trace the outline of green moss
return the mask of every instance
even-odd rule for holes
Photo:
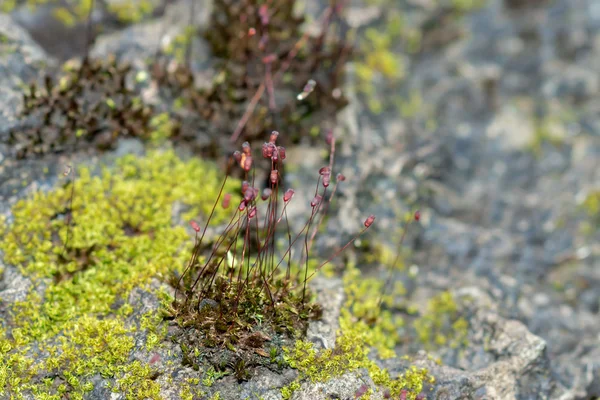
[[[344,280],[347,302],[341,311],[339,332],[335,347],[318,352],[311,342],[297,341],[293,348],[284,348],[285,359],[290,366],[298,370],[300,374],[298,380],[283,388],[281,392],[284,399],[290,398],[294,390],[298,390],[300,381],[322,382],[359,369],[366,369],[376,385],[382,389],[388,389],[393,399],[403,390],[407,390],[407,399],[413,399],[422,391],[425,384],[435,382],[425,369],[412,367],[396,378],[392,378],[387,370],[380,368],[377,363],[368,357],[371,348],[377,349],[381,358],[395,357],[394,347],[399,339],[397,331],[404,321],[392,318],[390,313],[383,311],[378,315],[374,315],[372,310],[377,308],[383,282],[362,277],[359,270],[349,265]],[[368,319],[377,320],[376,324],[366,323]]]
[[[468,323],[460,314],[456,303],[453,296],[450,292],[443,292],[429,301],[427,312],[414,322],[414,327],[417,333],[419,339],[426,347],[430,348],[436,346],[448,346],[455,348],[466,344],[468,329]]]
[[[150,351],[156,347],[167,334],[167,327],[162,323],[163,319],[161,315],[153,309],[142,315],[140,322],[140,328],[147,332],[146,345],[146,350]]]
[[[138,329],[146,331],[146,349],[153,349],[167,333],[159,318],[151,312],[132,319],[133,306],[127,302],[130,292],[137,287],[144,288],[153,277],[164,277],[184,266],[192,242],[182,226],[172,226],[173,205],[178,202],[185,208],[184,219],[207,215],[221,183],[216,169],[198,160],[182,161],[171,151],[154,151],[142,158],[127,156],[119,159],[115,169],[104,168],[95,175],[87,166],[74,169],[66,185],[45,193],[35,193],[29,198],[20,201],[13,207],[10,223],[4,221],[0,230],[0,245],[5,263],[14,265],[35,284],[26,299],[13,304],[9,311],[9,317],[0,330],[0,395],[7,394],[12,398],[21,398],[23,392],[31,392],[38,398],[57,398],[68,393],[71,398],[80,398],[93,387],[88,379],[95,374],[117,379],[113,389],[126,394],[128,398],[159,398],[155,374],[148,365],[128,361],[134,345],[133,332]],[[226,218],[228,211],[218,209],[214,217],[217,222]],[[65,219],[70,212],[72,216],[70,224]],[[61,384],[53,384],[57,376]]]
[[[183,63],[185,62],[185,58],[186,52],[194,38],[197,33],[197,28],[193,26],[186,26],[184,30],[179,34],[174,37],[172,41],[168,44],[164,50],[166,54],[172,55],[178,62]]]
[[[22,118],[33,114],[38,117],[39,123],[10,130],[8,140],[14,153],[18,158],[33,157],[50,152],[65,152],[79,148],[88,148],[92,144],[102,150],[113,147],[118,138],[125,136],[149,139],[151,133],[155,136],[168,136],[166,123],[157,126],[156,120],[160,115],[153,120],[153,107],[142,103],[138,88],[131,88],[127,84],[133,72],[131,65],[117,61],[114,56],[107,59],[88,59],[85,63],[69,62],[63,64],[63,73],[44,76],[44,85],[34,81],[23,91],[23,103]]]
[[[156,371],[153,371],[151,367],[147,365],[144,365],[138,361],[135,361],[126,367],[122,377],[118,379],[114,390],[124,394],[127,400],[148,399],[159,400],[163,398],[160,395],[160,385],[154,380],[156,377]]]
[[[563,145],[565,140],[564,133],[564,129],[562,126],[563,120],[558,117],[547,116],[543,118],[539,118],[534,121],[534,130],[533,137],[529,144],[529,148],[535,156],[539,157],[545,145],[548,144],[557,148]]]
[[[181,400],[192,400],[195,398],[204,398],[205,394],[197,387],[200,382],[199,378],[189,378],[185,380],[179,393]]]
[[[460,14],[462,14],[475,11],[483,7],[487,2],[487,0],[450,0],[450,6]]]
[[[585,213],[586,219],[581,222],[580,228],[581,232],[585,235],[591,236],[592,235],[599,231],[600,221],[600,190],[590,192],[586,197],[580,206],[580,209]]]
[[[137,1],[120,1],[108,3],[108,10],[116,16],[118,20],[124,23],[136,23],[151,16],[153,12],[156,8],[159,2],[154,0],[139,0]]]
[[[68,0],[64,2],[60,2],[56,0],[3,0],[0,6],[0,12],[11,12],[18,6],[24,4],[30,9],[34,10],[39,6],[47,4],[61,4],[62,6],[53,9],[54,17],[59,21],[66,26],[71,26],[84,21],[88,18],[89,12],[93,4],[93,0]],[[154,0],[140,0],[136,1],[123,1],[109,2],[106,9],[113,14],[117,19],[123,23],[133,23],[138,22],[150,16],[157,7],[158,2]]]

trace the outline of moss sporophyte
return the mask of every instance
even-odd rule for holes
[[[202,244],[211,221],[211,213],[202,228],[194,220],[190,224],[195,232],[194,248],[183,272],[173,283],[176,290],[170,313],[182,329],[181,337],[189,354],[195,348],[220,346],[236,352],[238,358],[230,361],[236,371],[235,363],[251,364],[255,353],[267,357],[268,343],[275,337],[283,339],[302,337],[310,319],[319,316],[320,310],[307,286],[307,282],[346,248],[374,222],[374,215],[366,219],[363,230],[320,263],[311,256],[311,248],[338,186],[345,179],[340,173],[332,183],[335,141],[332,137],[328,140],[330,148],[329,164],[323,167],[315,174],[317,180],[310,206],[310,214],[298,233],[292,234],[287,210],[292,201],[296,201],[294,189],[282,189],[281,173],[286,155],[285,148],[277,144],[279,132],[271,132],[268,142],[262,145],[261,155],[269,167],[266,175],[266,185],[262,190],[257,187],[259,173],[254,168],[255,163],[250,146],[246,141],[230,160],[230,170],[235,164],[242,170],[243,180],[240,186],[240,196],[234,201],[229,193],[219,192],[213,206],[213,212],[220,208],[233,208],[230,219],[209,248]],[[192,365],[197,357],[189,357]],[[223,186],[229,181],[225,178]]]

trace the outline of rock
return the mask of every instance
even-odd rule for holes
[[[489,125],[487,134],[490,138],[499,139],[501,143],[509,148],[518,149],[524,149],[534,141],[535,129],[533,121],[521,111],[515,107],[504,107],[495,117],[495,118]]]
[[[99,37],[91,51],[92,56],[103,57],[113,54],[120,60],[132,63],[139,69],[145,69],[149,60],[153,59],[158,53],[174,43],[180,35],[184,34],[185,29],[191,22],[206,27],[211,10],[208,1],[180,0],[167,7],[163,16],[159,19],[134,25],[120,31]],[[192,43],[192,69],[197,72],[206,69],[210,52],[205,42],[196,36]],[[192,1],[198,4],[194,5],[196,11],[193,19],[190,19],[190,7]]]
[[[534,335],[520,321],[503,319],[499,314],[494,301],[480,288],[466,287],[456,291],[456,295],[470,311],[468,345],[459,351],[459,356],[453,364],[461,369],[450,366],[440,366],[432,362],[430,357],[422,354],[412,361],[417,365],[428,368],[437,380],[431,392],[427,394],[428,398],[445,399],[471,398],[476,399],[555,399],[559,395],[565,393],[565,389],[549,374],[550,368],[546,348],[546,341]]]
[[[26,31],[22,28],[8,15],[0,13],[0,142],[4,141],[4,136],[15,122],[22,107],[22,86],[28,83],[36,78],[40,69],[54,65],[54,60],[50,57],[34,42]]]
[[[366,393],[366,388],[374,388],[375,385],[367,374],[355,373],[349,373],[322,383],[311,383],[307,382],[302,385],[300,389],[293,394],[292,400],[317,400],[340,399],[353,399],[360,398],[361,394]],[[380,400],[384,399],[382,392],[375,392],[370,398],[374,400]]]
[[[323,279],[317,278],[310,282],[311,289],[315,291],[317,295],[317,301],[322,308],[323,314],[321,319],[310,323],[307,333],[307,340],[315,343],[315,347],[329,349],[334,347],[336,336],[339,326],[338,322],[344,296],[343,286],[341,280],[337,279]]]

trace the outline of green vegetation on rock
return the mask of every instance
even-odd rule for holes
[[[436,381],[425,369],[412,366],[399,376],[392,378],[387,370],[382,368],[369,356],[372,348],[376,349],[380,358],[397,357],[394,349],[398,342],[397,330],[403,323],[402,318],[392,318],[391,312],[383,311],[377,315],[373,315],[372,309],[381,310],[377,306],[382,287],[384,283],[376,279],[363,277],[357,268],[349,266],[344,276],[345,290],[347,299],[340,316],[340,327],[334,348],[317,351],[311,342],[297,341],[294,347],[284,349],[286,361],[300,372],[299,378],[291,384],[282,389],[283,399],[291,398],[292,393],[299,388],[301,381],[322,382],[359,369],[365,369],[373,381],[381,390],[389,392],[392,398],[397,398],[404,390],[408,399],[415,399],[423,390],[426,384],[431,384]],[[374,323],[366,323],[368,319],[377,321]]]
[[[165,333],[158,317],[151,315],[135,315],[127,299],[134,288],[147,288],[153,277],[163,278],[183,267],[192,244],[183,227],[174,222],[174,205],[184,208],[183,220],[208,214],[220,185],[221,178],[215,168],[199,160],[182,161],[171,151],[154,151],[142,158],[126,156],[118,160],[115,168],[96,171],[84,166],[71,171],[68,184],[45,193],[37,192],[13,205],[11,216],[0,230],[0,247],[6,265],[16,266],[19,272],[32,282],[26,299],[13,303],[0,329],[0,394],[19,399],[25,393],[33,393],[36,398],[57,399],[68,394],[70,398],[80,398],[93,387],[89,379],[96,374],[116,380],[113,389],[126,394],[127,398],[158,398],[158,385],[153,380],[154,373],[149,365],[130,361],[130,354],[134,346],[133,332],[139,328],[147,332],[147,348],[155,347]],[[214,217],[217,222],[226,218],[227,210],[218,210]]]

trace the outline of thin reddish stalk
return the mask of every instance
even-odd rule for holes
[[[266,88],[266,83],[264,79],[257,89],[243,115],[237,125],[235,130],[231,136],[230,141],[232,142],[236,142],[255,109],[263,94]],[[282,63],[280,68],[273,76],[272,83],[274,86],[288,69],[290,68],[291,62],[297,55],[300,50],[305,44],[309,37],[308,29],[295,44],[288,54],[286,58]],[[330,4],[324,11],[320,18],[329,19],[329,15],[334,11]]]
[[[367,227],[366,227],[362,229],[360,233],[356,235],[340,249],[337,251],[332,255],[324,262],[318,266],[308,278],[309,281],[315,274],[316,273],[320,271],[322,267],[330,262],[349,246],[351,244],[369,228]]]

